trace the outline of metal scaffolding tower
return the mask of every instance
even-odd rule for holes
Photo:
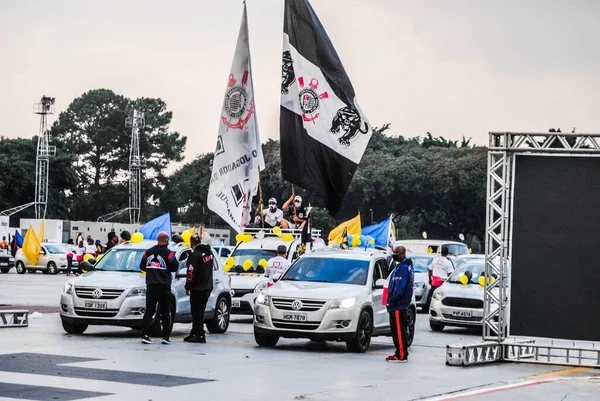
[[[36,175],[35,198],[35,214],[37,219],[45,218],[48,196],[49,158],[55,155],[56,151],[55,147],[49,145],[49,134],[47,126],[47,114],[54,114],[54,108],[55,98],[43,95],[40,103],[35,103],[33,109],[34,113],[40,115],[40,123],[38,139],[36,162]]]
[[[140,155],[139,144],[139,130],[145,126],[144,113],[133,110],[133,116],[126,118],[126,125],[132,128],[132,134],[130,150],[129,168],[130,172],[129,183],[129,204],[130,224],[138,224],[140,220],[141,198],[141,169],[145,167],[145,159]]]

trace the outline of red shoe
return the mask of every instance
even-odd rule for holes
[[[396,358],[395,355],[392,355],[386,358],[386,362],[399,363],[405,363],[407,362],[407,358],[403,359]]]

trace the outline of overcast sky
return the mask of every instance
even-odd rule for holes
[[[373,126],[390,122],[393,133],[408,136],[424,135],[427,131],[449,138],[471,137],[478,144],[487,144],[487,132],[504,130],[546,132],[551,127],[561,127],[563,131],[600,132],[600,1],[590,0],[431,1],[395,0],[311,0],[355,87],[360,105]],[[71,101],[89,89],[108,88],[127,97],[161,97],[174,113],[172,128],[189,138],[185,160],[215,149],[220,110],[237,37],[242,10],[242,0],[110,0],[96,1],[54,0],[0,0],[0,135],[11,138],[37,135],[38,119],[31,107],[43,94],[55,96],[57,113],[66,109]],[[258,120],[262,139],[278,138],[282,36],[283,0],[248,0],[249,26]]]

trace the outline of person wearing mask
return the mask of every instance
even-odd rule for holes
[[[140,265],[140,270],[146,274],[146,308],[143,319],[143,335],[141,342],[145,344],[152,344],[153,342],[149,335],[153,317],[156,311],[156,305],[158,302],[162,325],[162,344],[170,344],[171,320],[170,307],[172,272],[176,272],[179,265],[174,252],[168,249],[169,235],[165,232],[161,231],[158,235],[156,245],[144,252]]]
[[[118,244],[119,239],[115,232],[113,231],[112,231],[107,234],[108,240],[105,247],[105,252],[109,252],[107,251]]]
[[[75,247],[73,239],[72,238],[68,240],[67,245],[67,256],[66,254],[67,260],[67,268],[66,275],[69,276],[71,275],[72,265],[73,259],[75,255]]]
[[[442,247],[441,256],[434,258],[429,266],[428,271],[430,288],[426,305],[424,310],[428,311],[430,306],[432,297],[435,290],[441,286],[454,271],[454,264],[448,256],[449,252],[447,247]]]
[[[125,230],[123,231],[122,231],[120,235],[121,239],[119,242],[119,244],[121,244],[123,243],[131,240],[131,235],[129,231]]]
[[[262,217],[264,221],[264,228],[273,228],[276,226],[278,226],[285,229],[289,228],[288,222],[283,218],[283,211],[277,207],[277,200],[274,198],[270,198],[268,202],[268,208],[263,210],[262,213]],[[257,215],[261,212],[257,210]]]
[[[406,249],[402,246],[396,246],[393,251],[392,272],[389,277],[388,284],[388,292],[386,306],[389,314],[390,324],[393,340],[396,349],[395,354],[386,358],[386,362],[407,362],[408,358],[408,349],[407,345],[408,337],[408,332],[407,311],[411,304],[413,295],[414,273],[413,265],[411,260],[406,258]]]
[[[270,287],[274,284],[273,277],[276,273],[283,275],[291,265],[287,258],[287,247],[284,245],[279,245],[277,248],[277,257],[271,258],[267,263],[266,268],[265,275],[268,279],[268,286]]]
[[[291,228],[302,229],[307,219],[308,215],[307,209],[303,206],[301,197],[293,195],[283,204],[283,209],[286,210],[289,217],[288,219],[291,223],[289,224]]]
[[[207,302],[213,288],[213,269],[214,263],[212,250],[209,245],[201,243],[201,239],[198,234],[194,234],[190,239],[190,243],[193,250],[192,254],[187,258],[187,272],[185,288],[187,294],[190,298],[190,305],[192,317],[192,328],[190,334],[184,338],[184,341],[195,343],[206,343],[206,337],[204,329],[204,315]]]

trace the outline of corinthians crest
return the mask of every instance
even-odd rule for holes
[[[320,104],[320,100],[329,98],[328,93],[329,92],[317,93],[319,82],[316,78],[312,78],[309,83],[308,87],[305,87],[304,77],[299,77],[298,82],[301,89],[299,93],[300,107],[303,113],[302,116],[304,122],[314,122],[319,116],[318,110]]]
[[[236,86],[237,82],[233,73],[229,75],[228,89],[225,96],[224,105],[224,112],[229,118],[222,116],[222,121],[229,128],[242,130],[250,119],[254,111],[253,108],[253,99],[248,102],[249,98],[246,88],[248,77],[248,71],[244,71],[241,84]]]

